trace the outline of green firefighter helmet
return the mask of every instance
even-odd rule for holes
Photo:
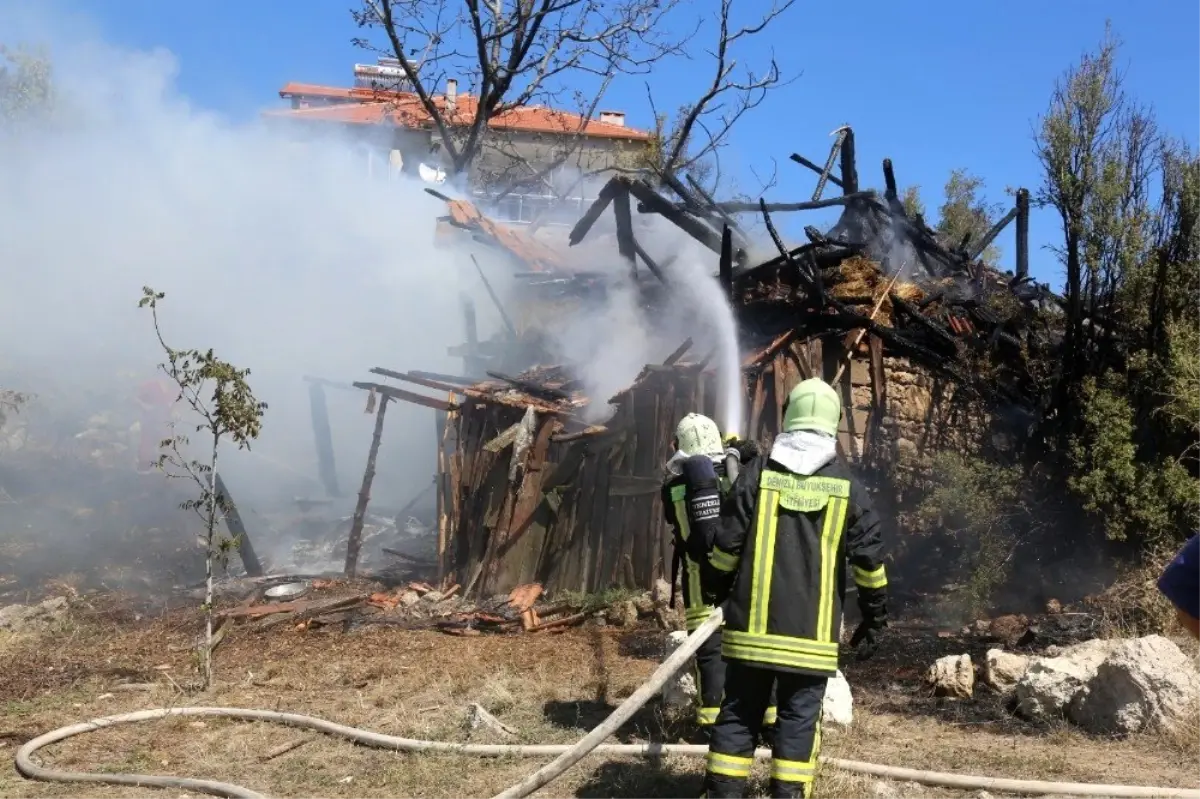
[[[695,413],[688,413],[679,423],[676,430],[676,439],[679,450],[688,456],[700,454],[712,457],[719,457],[723,455],[725,448],[722,442],[718,426],[713,420],[703,415]]]
[[[825,433],[831,436],[837,435],[842,412],[841,400],[837,393],[829,384],[818,378],[812,378],[801,382],[792,389],[788,396],[784,412],[783,424],[785,432],[808,430]]]

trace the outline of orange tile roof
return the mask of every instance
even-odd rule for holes
[[[288,82],[279,93],[281,97],[317,97],[347,101],[324,106],[266,111],[264,115],[347,124],[391,124],[404,127],[427,127],[432,125],[432,118],[415,94],[383,91],[363,88],[350,89]],[[583,120],[580,115],[543,106],[524,106],[507,111],[490,119],[489,126],[493,129],[533,132],[568,134],[576,132]],[[435,95],[432,99],[446,121],[453,125],[467,125],[474,119],[477,107],[477,97],[461,94],[457,96],[454,110],[448,112],[445,95]],[[648,141],[652,135],[644,131],[593,119],[584,124],[584,135],[592,137]]]
[[[495,222],[484,215],[469,201],[452,199],[447,201],[451,221],[457,226],[477,231],[490,238],[512,255],[529,266],[531,271],[544,272],[569,271],[557,251],[534,238],[524,231]]]

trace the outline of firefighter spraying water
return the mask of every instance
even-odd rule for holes
[[[727,576],[702,567],[704,554],[711,545],[722,500],[729,492],[741,462],[750,460],[758,454],[756,444],[730,436],[723,442],[716,423],[706,416],[690,412],[678,424],[674,441],[676,452],[667,462],[662,501],[667,522],[674,530],[674,553],[672,575],[672,591],[681,575],[687,633],[693,633],[727,597],[732,580]],[[715,723],[724,691],[725,665],[721,656],[721,635],[719,631],[706,640],[696,654],[697,724],[705,732]],[[763,721],[768,727],[774,724],[775,708],[769,707]]]

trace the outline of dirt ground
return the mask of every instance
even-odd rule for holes
[[[393,735],[452,741],[507,742],[490,732],[470,731],[465,722],[469,703],[477,702],[518,732],[511,742],[571,743],[604,718],[656,668],[660,633],[649,628],[580,627],[560,634],[455,636],[376,625],[351,631],[234,628],[216,653],[217,686],[206,695],[188,690],[197,673],[190,647],[199,628],[194,608],[145,619],[112,609],[76,613],[60,627],[41,634],[0,637],[0,745],[10,764],[0,769],[0,797],[183,796],[182,792],[33,782],[21,778],[10,763],[17,747],[37,734],[88,718],[162,706],[223,705],[304,713]],[[958,703],[925,697],[915,671],[896,666],[913,645],[898,634],[887,640],[873,667],[850,664],[846,672],[855,692],[855,723],[848,730],[827,730],[823,755],[915,768],[1004,777],[1194,787],[1200,784],[1197,741],[1147,737],[1108,741],[1065,728],[1040,728],[1015,720],[991,696]],[[42,763],[61,769],[191,776],[233,782],[273,796],[378,797],[492,796],[542,764],[542,760],[413,755],[368,749],[329,737],[272,725],[221,720],[173,719],[95,732],[51,747],[41,752]],[[703,762],[687,758],[616,761],[593,755],[538,794],[543,796],[672,797],[700,795]],[[816,789],[820,797],[975,796],[905,783],[894,784],[824,768]],[[653,702],[616,736],[622,741],[686,742],[689,726]],[[301,738],[303,746],[264,762],[264,754]],[[766,768],[759,765],[753,790],[763,796]]]

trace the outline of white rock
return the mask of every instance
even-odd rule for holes
[[[1073,699],[1087,684],[1095,674],[1100,664],[1117,645],[1116,641],[1095,639],[1065,648],[1057,657],[1031,657],[1027,670],[1016,684],[1017,712],[1027,718],[1035,720],[1048,720],[1062,717]]]
[[[973,695],[974,680],[974,668],[969,654],[951,655],[940,658],[931,666],[926,675],[926,682],[933,687],[935,695],[969,699]]]
[[[686,664],[677,672],[675,676],[666,682],[661,692],[664,704],[671,708],[686,709],[693,707],[698,690],[694,676],[694,658],[689,658]],[[685,631],[672,631],[666,637],[664,643],[663,658],[664,662],[689,636]]]
[[[1127,734],[1136,732],[1169,730],[1183,724],[1195,724],[1195,719],[1188,716],[1200,698],[1200,674],[1191,660],[1176,644],[1163,636],[1153,635],[1122,641],[1100,665],[1084,691],[1078,695],[1068,710],[1070,720],[1091,732]]]
[[[1029,663],[1028,657],[1005,651],[1001,649],[989,649],[986,654],[984,679],[987,684],[1002,694],[1011,692],[1027,670]]]
[[[853,699],[850,685],[840,670],[836,675],[828,680],[823,702],[823,708],[822,717],[823,723],[847,726],[851,725],[853,720]]]

